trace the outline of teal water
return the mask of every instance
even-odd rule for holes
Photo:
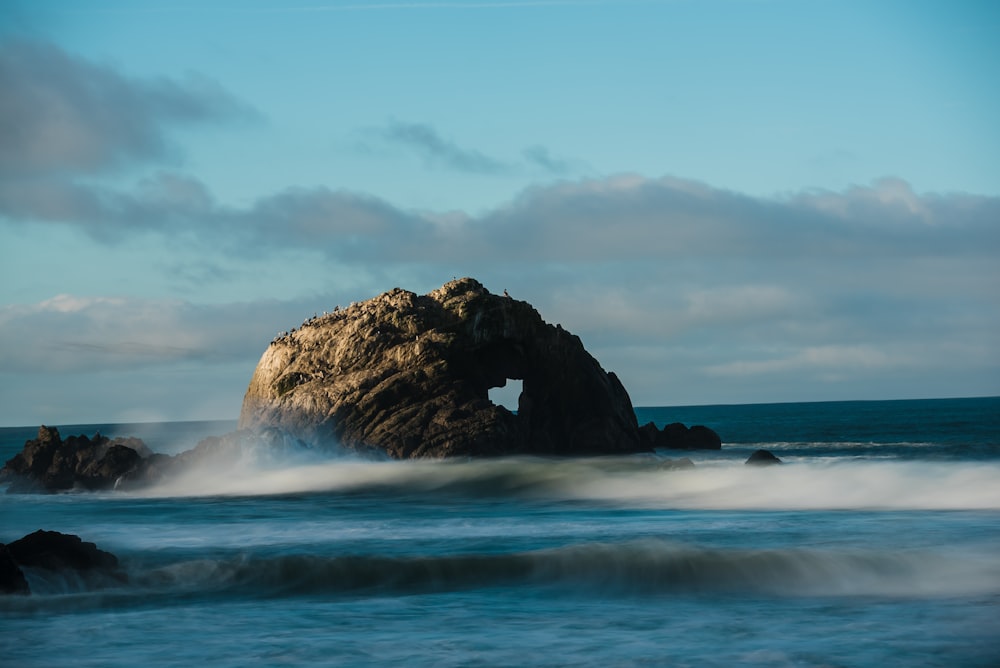
[[[0,542],[43,528],[78,534],[121,557],[131,582],[84,584],[29,572],[35,597],[0,598],[0,657],[11,666],[338,665],[495,666],[996,666],[1000,655],[1000,399],[656,408],[637,409],[640,421],[706,423],[723,435],[723,451],[567,460],[516,458],[489,461],[373,462],[346,457],[278,462],[249,458],[224,471],[193,471],[178,481],[138,494],[0,495]],[[232,422],[60,427],[61,434],[139,435],[155,450],[175,452],[232,428]],[[0,457],[9,458],[37,429],[0,429]],[[742,462],[758,446],[770,449],[788,462],[781,467],[747,468]],[[695,461],[695,469],[671,470],[663,462],[683,454]]]

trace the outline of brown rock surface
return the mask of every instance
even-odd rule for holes
[[[490,293],[476,280],[464,277],[423,296],[398,288],[361,303],[307,321],[302,327],[275,339],[262,356],[245,395],[238,428],[278,427],[313,443],[335,442],[355,450],[383,452],[394,458],[516,454],[553,454],[560,455],[629,453],[644,449],[629,396],[615,375],[604,371],[573,334],[547,323],[529,303]],[[489,402],[488,389],[503,386],[509,378],[524,381],[517,414]]]

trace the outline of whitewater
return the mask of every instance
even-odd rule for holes
[[[397,462],[311,454],[284,459],[252,451],[226,470],[193,470],[153,488],[130,493],[0,494],[0,543],[42,528],[79,535],[118,555],[129,581],[80,581],[42,571],[26,572],[34,596],[0,598],[0,662],[13,666],[336,665],[495,666],[1000,666],[1000,398],[661,408],[636,409],[640,422],[708,424],[724,437],[720,452],[665,452],[627,457],[563,459],[529,458]],[[223,422],[59,426],[61,434],[139,435],[156,451],[177,452],[233,427]],[[11,458],[36,427],[0,429],[0,457]],[[768,448],[786,463],[753,468],[742,463],[756,448]],[[691,458],[694,468],[677,467],[678,457]]]

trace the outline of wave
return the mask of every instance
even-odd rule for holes
[[[604,504],[650,508],[800,510],[850,509],[1000,510],[1000,462],[947,462],[825,459],[795,461],[778,467],[750,467],[734,460],[708,459],[691,468],[679,469],[668,460],[650,456],[558,460],[523,458],[464,461],[367,461],[348,458],[289,465],[244,465],[225,469],[193,470],[140,493],[145,496],[285,495],[307,493],[370,494],[385,498],[410,497],[454,499],[536,499],[597,502]]]
[[[792,549],[717,549],[644,539],[618,544],[589,543],[525,552],[385,556],[380,554],[251,556],[240,555],[179,561],[150,568],[133,562],[128,584],[119,583],[97,603],[105,606],[109,598],[119,605],[130,597],[137,606],[162,598],[329,596],[392,596],[518,587],[529,587],[576,595],[710,595],[927,597],[932,596],[994,596],[1000,593],[1000,566],[990,555],[929,550],[892,553],[883,551]],[[45,606],[46,594],[72,606],[96,602],[94,592],[78,592],[76,598],[52,589],[39,591],[40,596],[3,601],[3,606]]]

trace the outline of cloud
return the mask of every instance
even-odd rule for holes
[[[552,156],[548,149],[543,146],[537,145],[525,149],[522,153],[523,158],[530,164],[541,169],[546,172],[553,175],[564,175],[570,173],[574,169],[573,164],[569,161]]]
[[[144,299],[125,297],[86,297],[64,294],[34,304],[0,306],[0,367],[7,373],[57,374],[68,373],[88,373],[139,369],[188,362],[215,365],[256,359],[277,332],[277,327],[299,322],[311,304],[301,300],[199,305],[176,299]]]
[[[198,307],[186,302],[90,302],[74,310],[69,299],[8,308],[0,314],[1,364],[52,371],[240,359],[248,373],[267,340],[316,311],[316,299],[301,296],[319,286],[338,290],[338,301],[366,298],[395,286],[425,293],[454,276],[474,275],[495,292],[505,289],[536,306],[545,318],[578,334],[606,368],[617,372],[637,403],[736,401],[856,397],[858,387],[879,387],[881,396],[947,395],[1000,391],[1000,355],[994,341],[1000,326],[1000,198],[961,194],[919,194],[903,181],[890,179],[839,191],[808,191],[775,198],[752,197],[687,180],[626,175],[562,182],[528,189],[506,204],[484,214],[410,211],[369,195],[325,188],[288,189],[236,208],[218,203],[204,184],[184,175],[163,173],[123,191],[79,187],[75,197],[6,197],[39,216],[44,205],[52,210],[50,223],[80,228],[106,247],[141,234],[144,245],[165,241],[158,263],[171,275],[209,276],[213,282],[240,282],[232,267],[252,265],[268,276],[252,284],[274,296],[287,289],[289,302]],[[34,347],[22,355],[16,341],[33,341]],[[206,263],[205,248],[222,264]]]
[[[444,137],[431,124],[398,121],[394,120],[381,127],[368,129],[362,133],[365,138],[358,147],[369,153],[380,147],[401,147],[417,155],[427,166],[440,168],[471,175],[506,175],[529,172],[540,172],[552,176],[563,176],[578,170],[579,165],[574,162],[553,156],[547,147],[539,145],[530,146],[521,151],[521,160],[514,159],[506,160],[488,155],[478,150],[462,146]]]
[[[165,129],[179,125],[219,121],[252,116],[254,112],[212,80],[193,74],[181,79],[140,79],[127,77],[111,67],[76,57],[52,45],[38,42],[0,42],[0,152],[0,177],[8,179],[32,179],[43,176],[102,172],[130,163],[170,158],[172,149]]]
[[[430,166],[438,166],[461,172],[476,174],[500,174],[510,171],[511,167],[502,161],[484,154],[476,150],[461,147],[454,142],[443,137],[431,126],[426,124],[392,121],[382,128],[371,131],[373,135],[387,143],[402,146],[416,153]]]
[[[579,263],[700,258],[704,261],[731,262],[757,258],[796,260],[818,257],[826,261],[902,257],[994,254],[1000,246],[1000,198],[963,194],[919,195],[901,180],[885,181],[840,192],[806,192],[783,199],[756,198],[674,178],[651,179],[630,175],[565,182],[529,189],[510,202],[482,215],[407,211],[374,196],[330,188],[291,189],[258,199],[245,208],[222,207],[202,182],[182,174],[162,172],[125,191],[78,184],[47,183],[26,189],[0,182],[0,214],[12,222],[35,220],[77,226],[98,240],[113,241],[115,236],[150,231],[165,235],[194,234],[207,241],[252,247],[255,253],[281,248],[322,248],[329,256],[349,260],[403,260],[429,263],[474,258],[483,262],[542,262]]]
[[[857,369],[881,370],[910,363],[905,357],[890,354],[874,346],[868,345],[825,345],[804,348],[787,357],[759,360],[744,360],[709,366],[705,369],[710,374],[722,376],[741,376],[819,370],[829,373],[846,374]]]

